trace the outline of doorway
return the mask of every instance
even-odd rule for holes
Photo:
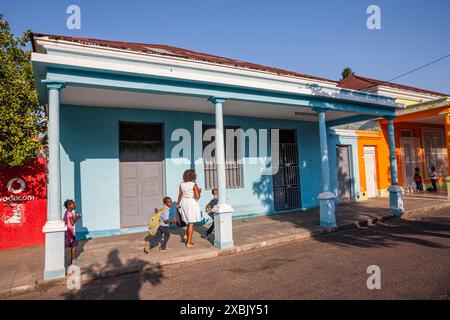
[[[120,208],[121,228],[125,227],[142,226],[147,224],[155,208],[160,208],[164,192],[164,162],[163,128],[161,124],[119,123],[119,154],[120,164],[119,168],[120,172]]]
[[[400,138],[401,156],[400,160],[402,165],[403,173],[403,186],[408,190],[413,190],[415,187],[414,176],[415,172],[415,168],[422,168],[421,164],[419,151],[418,147],[420,143],[417,138],[401,136]]]
[[[350,201],[352,198],[352,179],[350,159],[350,152],[351,154],[350,146],[346,145],[336,145],[336,154],[338,173],[338,196],[341,201]]]
[[[364,163],[365,167],[366,185],[367,198],[373,198],[377,196],[377,186],[376,163],[376,152],[375,147],[364,147]]]
[[[298,159],[298,147],[296,139],[296,130],[279,130],[279,170],[273,177],[274,210],[277,211],[301,208],[300,191],[299,160]]]

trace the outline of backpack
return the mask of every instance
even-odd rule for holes
[[[179,210],[178,208],[176,211],[175,217],[176,219],[176,225],[181,228],[187,226],[187,225],[183,219]]]
[[[214,206],[217,205],[218,201],[218,199],[214,198],[206,205],[205,210],[208,215],[212,217],[214,216]]]
[[[162,215],[163,211],[163,208],[160,208],[159,211],[155,207],[155,212],[150,219],[149,223],[148,224],[148,230],[149,228],[148,234],[149,236],[153,236],[156,235],[157,232],[160,225]]]

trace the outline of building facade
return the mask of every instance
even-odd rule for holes
[[[393,214],[403,213],[401,189],[397,186],[393,118],[400,107],[392,98],[337,87],[335,81],[167,46],[34,34],[32,61],[41,101],[48,104],[49,113],[48,210],[47,222],[43,230],[46,236],[46,254],[44,279],[58,278],[64,275],[64,230],[62,201],[68,198],[75,199],[82,216],[76,227],[80,236],[104,236],[142,230],[154,208],[160,205],[163,197],[169,195],[176,201],[184,170],[196,169],[197,183],[202,189],[201,207],[208,203],[211,187],[220,190],[216,216],[215,245],[219,248],[233,247],[232,218],[295,211],[320,206],[320,225],[325,228],[336,227],[335,204],[340,201],[358,200],[361,196],[356,151],[359,147],[354,133],[346,133],[327,130],[336,123],[352,122],[355,117],[387,118],[391,152],[388,156],[393,177],[390,188],[390,209]]]
[[[450,199],[450,188],[448,184],[450,180],[450,168],[449,161],[450,157],[449,138],[450,134],[449,123],[450,100],[446,94],[378,80],[357,75],[353,75],[339,82],[340,87],[375,93],[394,98],[397,103],[404,104],[406,108],[396,111],[396,118],[394,119],[398,174],[399,184],[404,188],[405,192],[415,192],[414,173],[417,167],[422,177],[425,189],[431,189],[430,171],[432,167],[436,167],[438,190],[447,190]],[[363,146],[360,150],[360,175],[364,176],[361,180],[361,188],[368,198],[386,194],[386,189],[389,185],[390,174],[389,165],[385,160],[385,155],[389,152],[386,123],[383,119],[378,122],[378,130],[358,130],[358,143]],[[371,153],[373,149],[376,166],[372,165],[371,156],[367,156],[365,152]],[[377,192],[367,191],[377,189]],[[365,126],[361,122],[358,126]]]

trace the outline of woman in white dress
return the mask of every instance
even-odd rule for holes
[[[187,228],[186,247],[194,247],[195,245],[192,241],[194,223],[202,221],[201,211],[198,202],[200,198],[201,189],[197,186],[198,185],[194,182],[196,178],[196,174],[194,170],[190,169],[185,171],[183,175],[183,181],[179,188],[179,192],[178,203],[180,208],[180,212],[184,220],[187,224]]]

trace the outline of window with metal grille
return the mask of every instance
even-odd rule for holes
[[[238,156],[241,154],[242,146],[242,141],[235,137],[234,136],[233,150],[228,149],[231,141],[225,141],[226,175],[226,187],[229,189],[243,188],[243,176],[242,159]],[[215,132],[209,141],[203,141],[204,163],[205,187],[207,189],[217,188],[218,184],[217,177],[217,167],[215,159],[215,147],[209,155],[209,152],[205,152],[205,148],[215,141]],[[235,130],[240,128],[238,127],[228,126],[224,126],[224,138],[226,139],[226,130]],[[203,135],[209,129],[215,129],[215,126],[209,125],[203,125]]]
[[[444,140],[443,131],[440,129],[423,129],[423,141],[424,145],[425,161],[427,173],[430,173],[431,167],[435,166],[437,177],[442,178],[447,176],[447,151],[444,144]]]

